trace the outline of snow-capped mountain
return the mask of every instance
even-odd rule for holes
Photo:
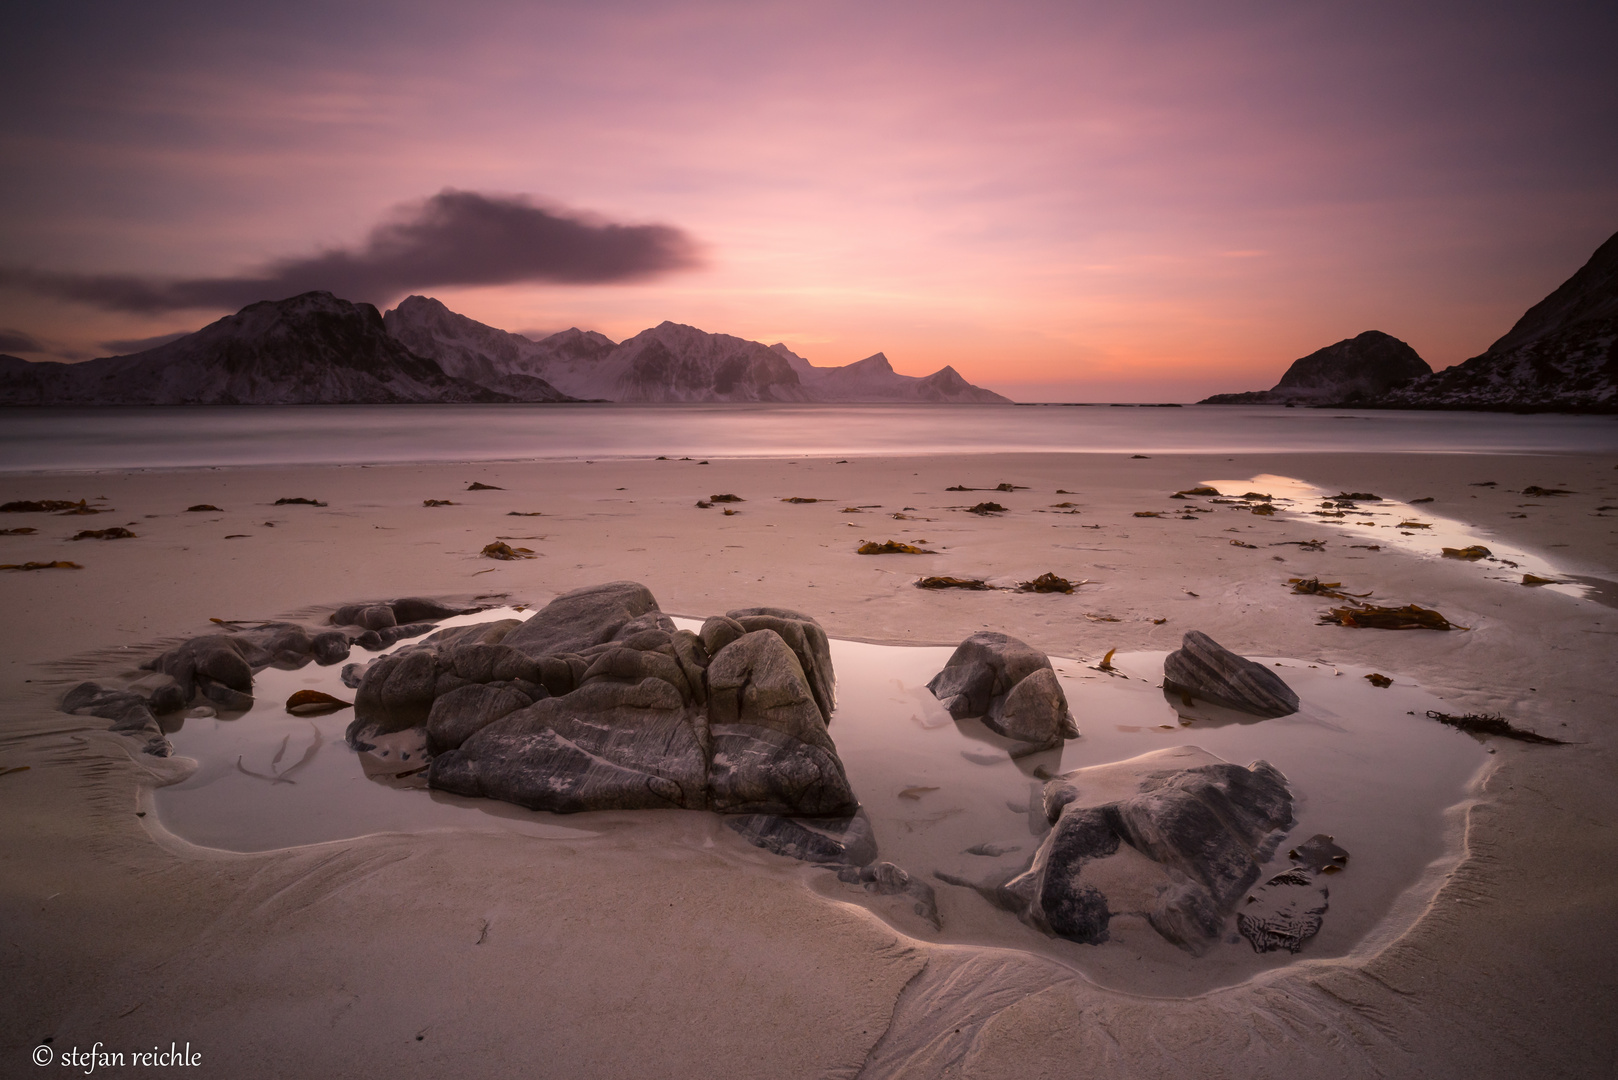
[[[0,355],[0,405],[328,404],[599,401],[626,402],[1005,402],[1005,398],[971,385],[948,367],[922,379],[896,374],[881,353],[843,368],[818,368],[785,349],[667,321],[618,344],[598,333],[572,328],[537,341],[462,317],[434,299],[412,295],[386,314],[320,291],[281,300],[256,303],[184,337],[139,353],[74,363],[32,362]]]
[[[345,301],[325,292],[311,292],[287,299],[256,303],[184,337],[143,352],[70,364],[0,358],[0,403],[14,405],[256,405],[556,401],[563,397],[542,380],[530,380],[518,390],[499,389],[447,374],[437,361],[416,354],[387,332],[375,306]]]
[[[495,387],[512,374],[541,378],[574,398],[623,402],[1005,402],[1009,399],[969,384],[949,366],[923,379],[895,373],[882,353],[841,368],[818,368],[780,343],[773,346],[668,321],[615,345],[601,334],[572,329],[536,341],[488,326],[453,312],[435,299],[412,295],[383,317],[390,332],[415,352],[435,359],[450,373]]]

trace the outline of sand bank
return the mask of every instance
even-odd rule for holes
[[[1601,1075],[1618,1060],[1610,1022],[1618,957],[1606,929],[1618,907],[1612,715],[1618,609],[1511,583],[1499,567],[1422,556],[1290,513],[1264,517],[1222,504],[1182,521],[1170,493],[1216,477],[1284,474],[1331,490],[1378,492],[1475,527],[1501,550],[1530,549],[1567,572],[1614,577],[1618,550],[1617,460],[1604,458],[1327,455],[1176,456],[1016,455],[834,460],[729,460],[208,470],[6,478],[4,499],[82,498],[117,511],[88,517],[5,516],[35,535],[0,537],[6,563],[71,559],[85,568],[8,574],[0,767],[31,766],[0,777],[0,909],[6,929],[0,1051],[19,1075],[34,1045],[128,1047],[191,1041],[210,1075],[518,1075],[929,1076]],[[836,638],[949,646],[978,628],[1003,630],[1062,657],[1173,648],[1186,630],[1201,629],[1241,652],[1316,658],[1397,673],[1464,709],[1497,712],[1576,745],[1539,748],[1495,740],[1495,766],[1464,813],[1464,854],[1431,901],[1344,959],[1297,962],[1246,983],[1187,998],[1143,998],[1097,988],[1068,968],[1014,951],[945,946],[816,892],[800,866],[737,848],[708,815],[620,815],[588,840],[461,832],[377,836],[246,856],[193,847],[150,824],[151,786],[172,769],[53,707],[67,685],[129,665],[159,642],[206,631],[209,620],[284,617],[353,600],[415,594],[539,603],[568,588],[623,577],[646,582],[668,612],[698,616],[760,602],[808,611]],[[1317,625],[1318,599],[1291,595],[1286,578],[1318,575],[1391,602],[1432,605],[1469,632],[1386,632]],[[1046,571],[1093,581],[1071,596],[916,590],[921,573],[1020,581]],[[857,557],[862,539],[924,544],[938,555]],[[533,560],[493,563],[477,553],[496,537],[535,550]],[[133,540],[68,542],[81,528],[129,527]],[[722,492],[742,496],[732,516],[694,504]],[[990,498],[1008,513],[980,518],[963,509]],[[1525,498],[1528,485],[1570,489],[1574,495]]]

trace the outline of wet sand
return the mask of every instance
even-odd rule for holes
[[[1014,455],[849,460],[638,461],[232,470],[5,478],[4,498],[85,498],[117,512],[81,517],[5,515],[37,534],[0,537],[0,563],[73,559],[85,569],[8,573],[0,768],[29,767],[0,777],[0,922],[7,926],[0,1052],[17,1062],[48,1035],[56,1047],[192,1042],[208,1075],[374,1074],[613,1075],[650,1069],[672,1076],[916,1075],[1587,1076],[1611,1069],[1618,1047],[1610,1022],[1618,957],[1606,929],[1618,907],[1611,715],[1618,609],[1510,582],[1499,566],[1442,559],[1386,544],[1371,552],[1316,520],[1193,501],[1213,511],[1181,521],[1169,494],[1215,477],[1294,476],[1327,491],[1375,492],[1469,526],[1488,543],[1533,553],[1565,573],[1618,577],[1615,458],[1323,455],[1218,456]],[[770,603],[812,613],[834,637],[878,643],[952,645],[977,628],[1005,630],[1059,657],[1170,650],[1192,628],[1247,654],[1315,659],[1385,672],[1469,711],[1493,712],[1576,745],[1546,748],[1490,739],[1492,767],[1461,816],[1462,855],[1427,902],[1343,957],[1300,961],[1195,997],[1147,998],[1101,988],[1053,960],[1007,949],[944,945],[817,888],[805,868],[742,846],[708,814],[616,815],[586,838],[491,830],[379,835],[249,855],[193,846],[156,825],[151,786],[178,772],[53,706],[66,686],[128,667],[162,641],[207,631],[210,619],[280,618],[363,598],[500,595],[534,605],[567,588],[620,578],[641,580],[678,616]],[[1286,578],[1317,575],[1384,602],[1434,606],[1469,632],[1391,632],[1316,625],[1323,600],[1289,593]],[[1008,584],[1048,571],[1091,582],[1070,596],[916,590],[917,575],[948,574]],[[924,543],[938,555],[855,556],[860,540]],[[497,536],[536,552],[533,560],[494,563],[477,553]],[[79,529],[128,526],[134,540],[66,542]],[[732,515],[693,504],[721,492],[743,496]],[[963,509],[992,498],[1009,512],[982,518]],[[1568,496],[1522,497],[1528,485],[1572,489]],[[271,505],[281,497],[318,498],[328,506]],[[1287,542],[1326,539],[1322,552]]]

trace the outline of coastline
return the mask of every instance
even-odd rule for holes
[[[6,476],[6,498],[107,498],[118,514],[68,519],[8,514],[40,535],[0,538],[8,559],[72,558],[86,569],[5,575],[10,605],[0,766],[31,766],[0,779],[3,921],[12,928],[0,973],[21,992],[0,1025],[5,1055],[16,1061],[49,1033],[59,1046],[190,1041],[205,1053],[202,1075],[432,1074],[469,1065],[495,1074],[614,1075],[655,1065],[667,1075],[1025,1075],[1104,1072],[1110,1075],[1593,1075],[1612,1065],[1618,1045],[1608,1022],[1618,956],[1600,929],[1618,908],[1614,821],[1611,645],[1618,609],[1489,579],[1478,566],[1391,550],[1352,552],[1311,522],[1220,510],[1200,521],[1134,518],[1210,477],[1278,474],[1339,490],[1438,500],[1423,509],[1472,521],[1579,574],[1618,574],[1618,517],[1592,516],[1618,484],[1618,455],[1208,454],[1024,454],[745,459],[282,467]],[[160,836],[138,816],[152,784],[147,766],[89,720],[54,711],[61,691],[169,638],[204,632],[210,619],[266,619],[381,596],[506,594],[533,604],[569,588],[623,577],[646,582],[669,614],[701,615],[756,603],[803,609],[839,639],[948,646],[986,625],[1064,657],[1175,647],[1185,630],[1201,628],[1240,653],[1326,657],[1400,673],[1466,710],[1496,712],[1576,744],[1541,748],[1495,740],[1495,766],[1464,813],[1466,854],[1408,930],[1337,961],[1300,961],[1238,986],[1173,1001],[1118,994],[1019,954],[930,944],[807,887],[801,868],[759,853],[742,872],[731,849],[713,853],[708,815],[643,829],[634,815],[588,843],[478,833],[382,835],[248,856],[214,852]],[[1319,602],[1283,588],[1300,571],[1438,608],[1469,632],[1384,632],[1315,625]],[[1071,596],[925,592],[910,585],[922,573],[1017,579],[1048,571],[1097,581]],[[1000,518],[965,515],[950,484],[990,489],[1004,481],[1029,488],[993,496],[1011,509]],[[925,538],[939,556],[854,556],[858,541]],[[494,564],[476,553],[498,535],[537,550],[532,561]],[[128,522],[136,540],[63,543],[62,534]],[[1577,491],[1510,519],[1532,483]],[[735,517],[693,506],[718,491],[742,495]],[[1238,526],[1263,547],[1237,550],[1223,530]],[[1324,553],[1269,545],[1326,536]],[[285,496],[322,499],[326,508],[270,505]],[[964,982],[978,989],[961,999],[939,989]],[[1077,516],[1042,512],[1070,499]]]

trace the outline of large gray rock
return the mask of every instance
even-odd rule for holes
[[[711,807],[722,812],[828,816],[852,813],[857,804],[811,688],[794,651],[773,628],[745,633],[714,656],[708,668],[708,708],[713,754],[709,777]]]
[[[998,632],[980,631],[961,642],[944,667],[927,686],[956,720],[980,716],[987,727],[1007,737],[1039,745],[1054,745],[1079,734],[1064,695],[1047,656],[1023,642]]]
[[[651,612],[657,619],[658,607],[655,598],[645,586],[635,582],[620,581],[574,590],[557,597],[507,636],[503,642],[532,658],[573,653],[611,641],[630,622]],[[664,628],[673,631],[672,622]]]
[[[437,755],[459,747],[470,737],[496,720],[532,704],[534,698],[513,684],[474,683],[448,692],[433,701],[426,724],[428,753]]]
[[[463,795],[489,797],[536,809],[562,813],[610,809],[675,808],[699,809],[706,806],[707,758],[698,720],[672,685],[651,677],[633,685],[599,680],[564,697],[545,699],[488,724],[458,747],[434,758],[429,774],[430,787]]]
[[[835,679],[830,656],[829,641],[823,629],[811,616],[788,609],[769,607],[755,607],[729,611],[726,617],[747,632],[770,630],[779,635],[796,655],[824,720],[828,725],[835,706]]]
[[[1269,668],[1231,652],[1200,631],[1190,631],[1184,635],[1181,647],[1165,659],[1163,691],[1169,697],[1178,696],[1204,700],[1213,704],[1262,717],[1273,718],[1289,715],[1299,710],[1298,695]]]
[[[1040,931],[1081,943],[1098,944],[1107,940],[1110,918],[1124,913],[1144,916],[1162,937],[1197,955],[1220,939],[1223,927],[1293,822],[1292,795],[1282,774],[1262,760],[1246,768],[1223,761],[1195,747],[1175,747],[1119,762],[1073,771],[1050,781],[1044,791],[1045,810],[1053,828],[1025,868],[1009,877],[978,884],[940,874],[944,881],[970,886]]]

